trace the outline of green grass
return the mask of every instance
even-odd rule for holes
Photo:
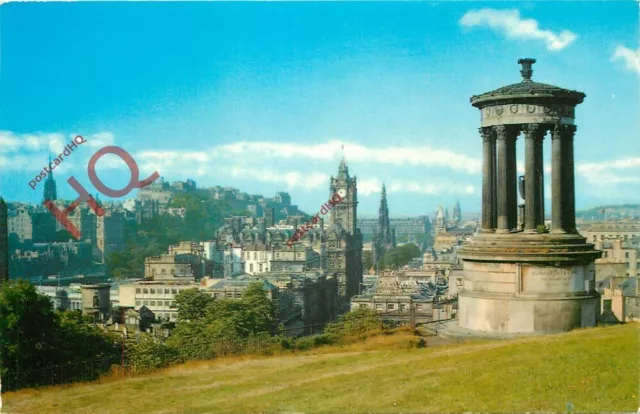
[[[342,347],[329,347],[292,355],[257,358],[247,357],[186,364],[148,375],[65,386],[26,390],[4,394],[7,413],[149,413],[292,412],[452,412],[474,411],[497,412],[529,411],[566,412],[567,402],[573,403],[575,412],[637,412],[639,405],[640,354],[638,324],[580,330],[565,334],[500,341],[481,341],[410,349],[407,344],[413,340],[406,331],[393,336],[370,338],[366,343]]]

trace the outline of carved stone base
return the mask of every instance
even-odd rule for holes
[[[600,296],[595,290],[595,268],[594,261],[602,252],[593,249],[593,245],[585,243],[585,239],[578,234],[541,234],[519,233],[507,235],[478,235],[462,247],[459,254],[464,261],[463,286],[459,298],[459,325],[464,328],[485,332],[524,333],[557,332],[596,325],[600,307]]]

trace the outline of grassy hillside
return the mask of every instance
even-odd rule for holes
[[[227,359],[176,366],[158,373],[130,378],[6,393],[4,399],[7,413],[153,413],[266,412],[444,412],[478,411],[501,412],[548,411],[565,412],[568,401],[575,406],[574,412],[637,411],[639,406],[640,353],[638,324],[588,329],[558,335],[501,341],[483,341],[435,346],[440,338],[429,338],[427,348],[410,348],[410,342],[415,342],[407,331],[392,336],[371,338],[364,344],[320,349],[296,355]]]

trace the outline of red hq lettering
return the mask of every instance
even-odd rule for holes
[[[157,170],[147,178],[141,181],[139,179],[139,169],[137,164],[133,158],[128,152],[121,148],[116,146],[106,146],[95,152],[88,163],[88,175],[91,182],[98,191],[103,194],[110,197],[121,197],[127,194],[134,188],[142,188],[148,186],[160,177]],[[62,211],[60,211],[54,202],[46,199],[43,203],[45,206],[74,238],[80,239],[81,233],[67,217],[81,202],[85,201],[99,217],[105,214],[104,210],[79,182],[72,176],[67,181],[79,195],[76,200]],[[126,163],[130,170],[131,176],[129,183],[122,190],[115,190],[107,186],[98,178],[95,167],[99,159],[105,154],[113,154],[118,156]]]

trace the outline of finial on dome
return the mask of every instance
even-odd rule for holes
[[[520,70],[523,80],[521,81],[526,82],[531,82],[532,72],[533,74],[532,64],[536,63],[536,59],[528,58],[523,58],[518,60],[518,64],[521,64],[522,67],[521,72]]]

